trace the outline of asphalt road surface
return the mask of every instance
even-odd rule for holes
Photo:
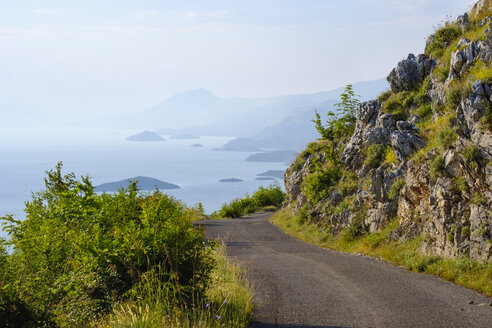
[[[219,238],[226,242],[229,255],[238,259],[247,272],[254,289],[255,317],[251,324],[253,328],[295,327],[299,328],[370,327],[471,327],[492,328],[492,299],[470,290],[429,275],[409,272],[399,267],[370,258],[322,249],[302,242],[285,234],[268,221],[270,214],[262,213],[238,219],[200,221],[206,228],[207,238]]]

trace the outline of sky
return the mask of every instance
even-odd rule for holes
[[[351,83],[385,77],[395,65],[409,53],[422,53],[427,35],[449,16],[454,17],[469,10],[475,1],[469,0],[295,0],[191,0],[181,1],[159,0],[90,0],[68,1],[46,0],[0,0],[0,114],[4,117],[34,113],[75,116],[91,115],[95,117],[143,111],[178,93],[202,87],[221,97],[263,97],[325,91]]]

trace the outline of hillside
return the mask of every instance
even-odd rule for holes
[[[160,134],[179,135],[214,135],[242,137],[255,135],[264,131],[267,127],[277,125],[285,118],[307,112],[307,116],[312,117],[313,108],[318,108],[323,111],[328,108],[325,102],[335,100],[342,88],[338,88],[333,90],[308,94],[301,94],[264,98],[247,98],[241,97],[221,98],[204,89],[193,90],[179,94],[165,100],[161,103],[141,113],[130,118],[126,118],[126,125],[133,128],[141,128],[155,130]],[[363,82],[354,84],[359,94],[366,99],[375,95],[387,88],[387,82],[383,79]]]
[[[332,237],[351,242],[367,236],[368,248],[377,248],[382,244],[396,241],[403,245],[416,245],[419,254],[425,255],[425,261],[409,260],[408,267],[422,272],[438,260],[434,256],[465,259],[488,263],[492,262],[492,47],[492,28],[490,24],[491,0],[482,0],[477,3],[470,12],[439,26],[426,42],[425,53],[416,56],[412,54],[397,64],[387,77],[392,90],[382,93],[377,99],[364,102],[357,106],[353,103],[345,102],[346,116],[336,119],[331,117],[325,125],[324,118],[317,125],[322,138],[308,146],[286,172],[285,185],[288,196],[288,210],[302,224],[312,224]],[[490,294],[490,281],[481,281]]]

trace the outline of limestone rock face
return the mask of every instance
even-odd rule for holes
[[[409,54],[407,59],[400,61],[387,77],[389,83],[391,88],[394,92],[398,92],[406,90],[410,90],[418,86],[432,70],[436,63],[434,59],[430,59],[425,55],[421,54],[416,57],[412,54]]]
[[[306,211],[312,222],[328,226],[334,235],[356,222],[368,232],[380,231],[390,219],[398,218],[398,226],[390,235],[390,239],[404,241],[421,236],[424,241],[421,248],[424,253],[453,257],[466,255],[475,260],[492,263],[492,82],[488,80],[471,82],[471,91],[461,95],[461,100],[455,108],[450,108],[447,97],[457,78],[463,83],[463,75],[478,61],[492,63],[492,28],[488,27],[486,38],[478,41],[461,39],[449,62],[450,72],[445,81],[432,72],[436,62],[424,55],[415,56],[410,54],[407,59],[400,61],[387,78],[394,93],[413,90],[430,74],[430,87],[424,96],[430,98],[432,116],[421,117],[415,114],[404,120],[398,115],[384,112],[385,104],[377,100],[366,101],[358,106],[354,131],[350,138],[336,145],[341,154],[337,165],[344,165],[345,172],[350,171],[358,183],[348,196],[341,189],[331,190],[316,204],[311,204],[304,193],[303,184],[306,178],[319,167],[325,164],[324,152],[320,150],[308,156],[301,165],[293,165],[286,171],[285,184],[289,205],[295,211]],[[447,112],[450,128],[456,131],[456,140],[447,146],[431,144],[437,140],[428,137],[429,125],[442,123],[443,107]],[[470,27],[470,19],[490,11],[492,0],[480,0],[469,14],[460,16],[456,23],[463,31]],[[366,160],[369,147],[375,144],[381,145],[386,155],[393,153],[397,160],[383,160],[375,164]],[[488,17],[479,22],[481,26],[487,26],[492,20]],[[427,42],[427,46],[436,39],[432,35]],[[347,200],[353,203],[353,207],[347,208]],[[428,147],[426,139],[434,148]],[[418,124],[425,118],[424,125]],[[439,130],[432,130],[435,135]]]

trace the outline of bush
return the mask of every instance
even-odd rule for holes
[[[343,239],[348,242],[353,241],[364,235],[366,232],[366,230],[363,223],[363,218],[361,217],[356,217],[358,218],[354,218],[347,228],[343,231],[342,236]]]
[[[394,180],[393,184],[392,184],[388,193],[388,197],[391,199],[392,199],[398,196],[400,191],[405,185],[406,183],[404,178],[402,177],[403,178],[398,178]]]
[[[341,169],[337,166],[332,165],[325,168],[321,168],[312,174],[308,176],[304,179],[303,186],[304,191],[308,199],[314,204],[327,197],[329,193],[331,187],[335,185],[339,180],[341,176]]]
[[[282,205],[285,199],[286,195],[281,189],[279,185],[273,184],[266,188],[261,186],[252,196],[245,195],[245,197],[236,199],[223,205],[219,211],[213,213],[211,217],[237,218],[252,213],[268,209],[277,209]]]
[[[347,196],[357,191],[358,183],[358,178],[356,173],[352,171],[348,171],[344,172],[343,177],[339,184],[339,191],[343,196]]]
[[[464,159],[469,163],[473,162],[477,163],[479,161],[480,157],[480,151],[478,147],[474,145],[470,145],[464,149],[462,154]]]
[[[438,132],[437,139],[440,146],[446,149],[452,146],[454,143],[458,138],[455,128],[447,127]]]
[[[469,191],[469,186],[467,181],[465,177],[463,176],[462,176],[455,179],[454,180],[455,185],[457,190],[461,193],[465,193]]]
[[[384,161],[386,153],[386,148],[384,145],[380,144],[372,144],[367,148],[366,152],[367,156],[364,162],[364,164],[370,167],[377,167]]]
[[[428,46],[427,51],[437,57],[440,57],[442,54],[442,50],[449,46],[451,42],[458,38],[462,34],[461,29],[453,24],[447,23],[442,27],[436,31],[434,35],[435,39],[433,43]]]
[[[435,180],[444,172],[445,166],[445,162],[443,156],[440,155],[435,157],[431,164],[430,170],[430,174],[431,178]]]
[[[182,301],[190,300],[202,294],[206,287],[212,266],[209,243],[205,242],[203,232],[193,228],[191,212],[173,198],[156,191],[151,194],[140,194],[134,181],[127,189],[113,194],[97,195],[88,177],[77,180],[74,174],[62,175],[60,162],[55,169],[48,172],[45,181],[45,190],[34,194],[32,201],[26,203],[27,219],[19,222],[10,217],[2,218],[8,222],[7,231],[11,239],[12,254],[7,258],[9,264],[8,275],[3,272],[1,285],[6,286],[1,295],[14,295],[10,299],[19,304],[29,304],[29,312],[41,322],[38,326],[52,322],[61,327],[81,327],[101,314],[108,312],[117,301],[125,299],[127,292],[135,286],[146,272],[159,268],[163,283],[173,283],[174,295],[179,295]]]

